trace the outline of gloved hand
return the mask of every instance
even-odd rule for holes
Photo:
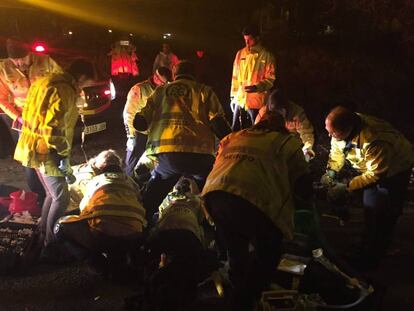
[[[336,173],[335,171],[331,170],[327,170],[325,174],[321,176],[320,183],[325,186],[330,186],[334,184],[335,183]]]
[[[70,164],[69,158],[62,158],[58,167],[61,172],[65,175],[66,182],[69,184],[73,184],[76,180],[76,178],[73,174],[73,172],[72,168]]]
[[[134,137],[128,137],[126,145],[128,151],[133,152],[131,151],[135,148],[136,144],[136,138]]]
[[[59,165],[58,167],[60,171],[66,175],[71,175],[73,171],[70,164],[69,158],[62,158],[60,161]]]
[[[59,155],[55,149],[50,149],[50,156],[53,161],[58,168],[60,164],[60,163],[63,158],[61,155]]]
[[[305,156],[305,160],[308,162],[314,158],[316,154],[315,153],[311,148],[307,148],[303,150],[304,156]]]
[[[256,85],[248,85],[250,86],[245,86],[244,89],[246,93],[254,93],[258,92],[258,89]]]
[[[234,113],[237,107],[237,103],[233,102],[232,103],[231,101],[230,106],[232,113]]]
[[[336,183],[331,187],[329,189],[328,187],[327,198],[333,201],[338,201],[346,199],[346,198],[348,194],[347,185],[343,183],[338,183],[340,182]]]

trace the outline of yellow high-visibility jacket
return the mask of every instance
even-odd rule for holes
[[[314,142],[314,131],[313,127],[311,123],[308,119],[303,108],[290,100],[287,105],[285,120],[285,126],[287,130],[291,133],[298,135],[302,141],[303,145],[303,149],[313,148]],[[260,122],[268,109],[264,105],[259,111],[255,121],[255,124]]]
[[[138,114],[143,116],[148,124],[148,133],[147,154],[149,156],[167,152],[185,152],[207,154],[214,155],[215,143],[215,136],[209,126],[209,122],[217,117],[225,118],[223,109],[216,95],[211,88],[188,78],[181,78],[171,83],[156,88],[154,92],[148,99],[146,105]]]
[[[78,117],[78,110],[76,104],[76,99],[78,95],[75,89],[74,80],[69,74],[54,74],[41,78],[35,81],[30,88],[22,114],[23,122],[22,132],[15,150],[14,159],[22,163],[23,166],[39,169],[44,174],[48,176],[64,176],[58,168],[51,154],[52,149],[56,150],[57,154],[63,157],[69,157],[71,152],[74,130]]]
[[[145,107],[148,97],[152,94],[155,88],[155,86],[149,79],[142,82],[135,84],[130,90],[128,94],[126,103],[123,112],[123,119],[127,134],[127,137],[135,137],[135,129],[133,125],[133,121],[136,113],[142,110],[143,107]]]
[[[272,87],[275,80],[275,60],[273,55],[259,44],[257,44],[251,48],[250,52],[247,46],[237,52],[233,65],[233,71],[230,98],[231,96],[233,102],[245,109],[260,109],[264,104],[264,99],[267,91]],[[243,88],[250,85],[256,85],[258,89],[258,93],[246,93]]]
[[[294,195],[292,189],[295,182],[300,176],[308,173],[309,169],[301,149],[301,141],[292,135],[279,132],[254,129],[246,129],[241,131],[230,134],[221,141],[219,151],[213,168],[208,177],[202,193],[203,197],[211,191],[224,191],[239,196],[253,204],[272,220],[275,225],[279,228],[285,237],[289,239],[293,238]]]
[[[51,73],[61,73],[63,72],[61,68],[53,59],[46,55],[30,53],[31,63],[27,75],[19,70],[10,59],[5,59],[0,61],[0,109],[14,120],[21,114],[29,88],[34,81]]]
[[[85,194],[80,204],[80,215],[76,216],[66,217],[62,222],[71,222],[87,220],[90,227],[95,230],[110,236],[125,236],[142,232],[143,228],[146,224],[145,215],[145,211],[139,200],[140,195],[132,180],[122,172],[107,172],[96,176],[87,183]]]
[[[157,224],[157,230],[177,229],[188,230],[194,233],[194,234],[204,246],[204,232],[201,224],[204,217],[202,201],[199,196],[191,193],[179,194],[173,190],[166,197],[159,208],[159,216]]]
[[[349,191],[360,189],[376,182],[383,177],[389,177],[409,169],[413,166],[414,160],[413,146],[400,132],[395,129],[387,122],[377,118],[368,115],[358,114],[362,122],[362,130],[352,139],[350,147],[345,149],[346,145],[346,141],[339,141],[333,138],[331,140],[331,148],[327,166],[331,170],[339,172],[347,159],[354,168],[362,174],[355,177],[349,182],[348,187]]]

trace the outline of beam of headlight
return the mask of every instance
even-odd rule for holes
[[[147,20],[144,27],[142,23],[137,23],[137,12],[131,13],[126,9],[118,11],[119,6],[117,7],[110,7],[104,4],[103,1],[86,1],[72,0],[70,5],[65,1],[47,0],[18,0],[18,2],[34,6],[57,13],[92,23],[117,29],[129,32],[142,33],[152,36],[156,36],[160,34],[155,27],[149,27]]]

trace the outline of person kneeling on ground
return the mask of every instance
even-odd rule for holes
[[[282,253],[282,238],[292,239],[294,226],[294,208],[306,208],[312,197],[312,186],[308,164],[305,160],[300,141],[286,131],[284,118],[277,111],[269,110],[262,121],[250,128],[233,133],[221,140],[218,154],[213,168],[208,177],[202,192],[206,203],[206,207],[222,237],[228,250],[229,266],[229,276],[234,288],[229,301],[230,305],[228,310],[252,310],[262,291],[270,285],[272,273],[276,268]],[[249,243],[255,247],[254,253],[249,252]]]
[[[108,269],[116,269],[117,264],[125,262],[128,252],[139,247],[139,242],[142,237],[143,228],[146,224],[145,213],[140,201],[140,195],[135,183],[122,172],[121,159],[114,150],[106,150],[97,155],[92,162],[97,175],[86,184],[84,196],[80,204],[80,215],[73,215],[60,218],[54,228],[54,232],[59,241],[64,241],[64,244],[75,257],[82,259],[89,255],[93,265],[99,270],[102,264],[116,264],[112,267]]]
[[[350,195],[361,197],[364,210],[364,217],[365,227],[361,237],[361,241],[348,257],[349,263],[355,268],[361,271],[371,270],[377,268],[382,258],[389,249],[397,222],[402,212],[412,169],[414,162],[414,154],[411,142],[401,133],[385,121],[372,116],[355,112],[343,106],[337,106],[330,111],[325,120],[325,127],[331,139],[331,145],[326,172],[321,179],[321,183],[328,188],[327,197],[333,202],[343,202]],[[348,161],[357,175],[345,183],[339,181],[338,175]]]
[[[164,310],[167,305],[169,310],[182,310],[190,306],[195,299],[197,286],[200,277],[200,263],[204,256],[204,232],[201,224],[204,218],[204,210],[201,199],[192,190],[188,179],[182,178],[175,187],[173,191],[168,194],[159,208],[159,217],[147,241],[146,250],[148,257],[144,310]]]

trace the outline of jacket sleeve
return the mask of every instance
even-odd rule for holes
[[[238,51],[234,60],[232,74],[231,88],[230,97],[234,99],[238,98],[237,97],[237,93],[239,88],[239,77],[240,57],[240,51]]]
[[[258,92],[263,92],[267,91],[272,88],[275,80],[275,61],[274,57],[271,53],[267,52],[268,54],[265,61],[266,61],[263,78],[256,86],[257,86]]]
[[[338,141],[332,137],[331,142],[331,147],[327,165],[327,168],[336,172],[340,171],[344,165],[345,161],[345,156],[343,152],[343,148],[345,147],[345,142],[343,141]]]
[[[389,167],[389,160],[391,157],[392,151],[392,147],[389,143],[383,142],[376,142],[378,143],[373,143],[367,148],[366,153],[364,158],[366,166],[366,170],[360,175],[355,177],[349,182],[348,186],[348,190],[352,191],[363,188],[378,181],[382,177],[387,174]]]
[[[206,97],[201,99],[206,103],[206,104],[208,111],[207,110],[209,122],[210,121],[219,116],[225,118],[225,114],[221,104],[217,96],[213,90],[209,87],[206,87],[202,94],[202,97]]]
[[[12,95],[6,83],[5,84],[1,77],[0,76],[0,109],[10,117],[13,121],[17,119],[21,114],[21,112],[19,108],[11,101],[12,98],[11,94]]]
[[[44,127],[44,138],[49,149],[55,149],[60,156],[67,157],[70,155],[71,147],[71,141],[69,141],[69,132],[73,132],[78,115],[75,103],[76,99],[76,95],[73,89],[70,85],[60,84],[49,88],[44,99],[43,107],[49,107],[46,112],[46,115]]]
[[[259,110],[255,120],[254,124],[256,124],[262,121],[264,117],[267,112],[267,110],[266,105],[262,107],[261,106],[260,110]]]
[[[135,117],[134,118],[133,124],[135,129],[140,128],[140,126],[137,126],[137,124],[141,118],[140,117],[144,118],[147,124],[146,129],[150,128],[153,119],[153,115],[155,107],[155,93],[152,94],[152,95],[147,98],[146,104],[141,110],[137,112]],[[139,129],[142,130],[144,129]]]
[[[63,69],[50,57],[49,58],[49,69],[51,73],[63,73]]]
[[[298,178],[306,174],[309,174],[309,165],[305,160],[304,155],[301,149],[301,144],[298,138],[294,137],[291,137],[288,143],[291,144],[296,144],[290,156],[287,160],[287,165],[288,167],[290,184],[293,186]]]
[[[297,117],[298,119],[298,123],[297,132],[298,132],[303,143],[304,144],[303,149],[313,148],[314,142],[314,133],[313,135],[314,130],[312,125],[305,113],[303,109]]]
[[[127,136],[130,137],[135,137],[135,129],[133,125],[134,117],[138,110],[140,105],[139,104],[141,100],[142,102],[142,96],[141,91],[139,86],[133,86],[129,92],[127,98],[126,104],[124,108],[123,115],[124,123],[126,130]]]
[[[294,151],[287,160],[290,187],[293,195],[296,209],[307,209],[311,207],[313,189],[312,188],[312,180],[308,163],[305,160],[304,155],[301,149],[301,145],[300,141],[296,138],[292,137],[290,143],[296,144]]]

